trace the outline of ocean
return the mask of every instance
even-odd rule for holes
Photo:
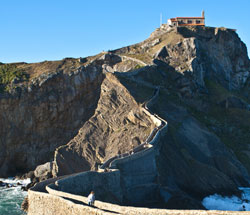
[[[5,188],[7,187],[0,187],[0,215],[25,215],[26,213],[21,210],[21,206],[22,202],[26,196],[27,194],[27,192],[21,190],[21,187],[26,185],[31,182],[30,181],[29,179],[23,180],[15,180],[14,178],[2,179],[0,177],[0,181],[10,184],[10,185],[14,187]],[[18,185],[19,182],[22,185]]]
[[[14,178],[2,179],[0,177],[0,181],[7,183],[14,186],[9,188],[0,187],[0,215],[26,215],[26,213],[21,210],[21,206],[23,199],[27,196],[27,192],[21,190],[21,187],[26,185],[31,182],[29,179],[23,180],[15,180]],[[209,196],[203,199],[202,204],[209,210],[221,210],[234,211],[238,211],[242,210],[244,204],[246,211],[250,211],[250,188],[244,188],[243,187],[239,188],[243,191],[243,200],[235,196],[231,197],[223,197],[217,194]],[[22,185],[17,185],[19,183]]]

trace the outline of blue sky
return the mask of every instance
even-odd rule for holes
[[[236,29],[240,37],[250,50],[250,0],[244,0],[233,1],[223,0],[177,0],[102,0],[31,0],[0,0],[1,11],[0,16],[0,62],[37,62],[47,60],[58,60],[67,57],[82,57],[94,55],[104,50],[107,51],[136,43],[146,39],[155,28],[159,27],[160,21],[160,13],[163,13],[163,22],[166,22],[168,18],[179,16],[200,16],[203,8],[205,11],[206,25],[218,27],[222,26]]]

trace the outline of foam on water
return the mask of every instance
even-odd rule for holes
[[[0,214],[7,215],[21,215],[26,214],[22,211],[21,210],[21,204],[27,193],[26,191],[22,191],[21,188],[22,186],[26,186],[29,182],[30,184],[30,179],[22,180],[17,180],[13,178],[3,179],[0,178],[0,181],[7,183],[14,187],[5,188],[7,187],[0,187]]]
[[[203,199],[202,203],[206,209],[207,208],[209,210],[216,210],[235,211],[240,211],[243,209],[243,205],[245,206],[245,210],[248,211],[250,211],[250,201],[249,203],[250,197],[250,188],[246,188],[242,187],[240,188],[239,189],[243,191],[242,199],[235,196],[229,197],[223,197],[217,194],[209,196]]]

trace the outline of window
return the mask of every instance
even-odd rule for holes
[[[188,20],[188,24],[192,24],[192,20]]]
[[[200,24],[202,22],[200,20],[196,20],[196,24]]]

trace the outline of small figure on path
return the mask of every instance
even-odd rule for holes
[[[95,198],[94,191],[90,191],[92,192],[88,195],[88,205],[90,206],[94,206]]]
[[[246,211],[245,205],[242,206],[242,211]]]
[[[245,205],[241,205],[243,206],[238,210],[241,211],[246,211]]]

